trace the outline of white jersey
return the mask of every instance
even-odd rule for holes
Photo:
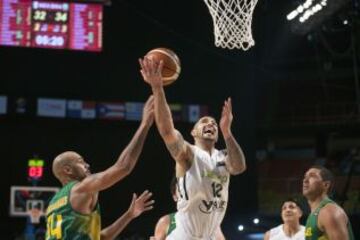
[[[270,236],[269,240],[305,240],[305,227],[302,225],[300,225],[300,229],[296,234],[291,237],[288,237],[285,233],[283,229],[283,224],[271,229],[270,232]]]
[[[185,175],[185,176],[178,179],[178,188],[180,197],[177,203],[177,207],[178,211],[175,216],[176,222],[176,227],[167,238],[167,240],[210,240],[215,239],[215,232],[220,226],[225,214],[228,202],[228,191],[230,175],[225,166],[226,155],[224,151],[214,150],[211,157],[209,153],[196,146],[192,146],[194,157],[192,165]]]

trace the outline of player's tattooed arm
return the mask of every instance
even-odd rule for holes
[[[232,123],[233,119],[232,106],[232,101],[230,97],[225,100],[223,106],[222,113],[219,125],[225,141],[227,149],[227,153],[226,166],[229,172],[233,175],[240,174],[246,170],[246,166],[245,157],[241,148],[235,139],[232,133],[231,128]]]
[[[169,151],[173,158],[177,158],[181,152],[185,150],[185,142],[181,134],[177,131],[176,134],[177,137],[175,141],[166,144],[166,145]]]
[[[186,142],[181,134],[181,133],[176,130],[176,137],[174,141],[168,142],[166,144],[167,148],[172,156],[178,164],[179,164],[186,170],[190,168],[192,159],[193,159],[193,152],[189,143]]]
[[[244,154],[240,146],[235,139],[231,133],[229,136],[225,138],[227,156],[226,161],[226,166],[230,173],[234,175],[239,174],[245,171],[246,169],[246,163]]]

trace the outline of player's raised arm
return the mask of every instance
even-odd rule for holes
[[[105,189],[111,186],[122,179],[126,176],[131,173],[135,166],[142,150],[149,129],[152,125],[154,120],[153,103],[154,99],[151,95],[144,106],[143,113],[142,121],[138,129],[130,142],[120,155],[115,164],[106,170],[105,171],[90,175],[74,187],[74,191],[79,193],[83,192],[92,193],[100,191]]]
[[[231,125],[233,120],[232,107],[231,98],[228,98],[224,103],[222,111],[222,114],[220,122],[220,128],[222,132],[226,145],[227,154],[226,163],[227,168],[231,174],[235,175],[243,172],[246,170],[246,166],[245,157],[241,148],[234,137],[231,131]]]
[[[144,59],[139,59],[141,67],[141,73],[145,81],[151,86],[154,97],[155,120],[159,131],[166,145],[172,156],[178,164],[185,169],[189,168],[191,164],[192,151],[189,145],[183,138],[179,131],[175,129],[170,108],[167,102],[163,86],[163,83],[161,74],[163,66],[163,62],[161,61],[158,63],[151,60],[145,57]]]

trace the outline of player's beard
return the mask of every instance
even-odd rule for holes
[[[78,168],[74,167],[73,170],[73,174],[74,174],[73,178],[79,181],[81,181],[85,178],[86,178],[87,175],[86,174],[84,171]]]

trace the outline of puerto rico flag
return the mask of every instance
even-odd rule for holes
[[[99,119],[117,120],[121,120],[125,118],[125,107],[124,103],[115,103],[103,102],[97,104],[97,114]]]

